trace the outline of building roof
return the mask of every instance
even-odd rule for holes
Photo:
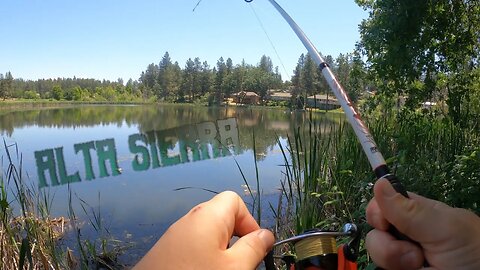
[[[292,97],[291,93],[285,92],[274,92],[276,93],[272,93],[271,92],[270,97],[277,97],[290,98]]]
[[[336,97],[332,94],[331,95],[317,94],[318,95],[309,96],[308,99],[327,100],[326,99],[334,101],[337,101]]]
[[[231,94],[234,96],[260,96],[257,93],[248,91],[242,91],[240,92]]]

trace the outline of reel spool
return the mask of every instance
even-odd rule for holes
[[[357,270],[357,265],[356,260],[358,256],[358,250],[360,242],[360,234],[355,224],[346,224],[341,232],[324,231],[316,230],[310,230],[300,235],[289,238],[275,243],[274,247],[289,243],[293,245],[296,256],[290,255],[284,255],[280,257],[287,264],[287,269],[294,270]],[[347,236],[353,238],[346,244],[341,245],[337,248],[336,238]]]

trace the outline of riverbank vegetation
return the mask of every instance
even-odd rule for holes
[[[457,207],[463,207],[480,214],[480,93],[480,1],[414,1],[402,2],[387,0],[357,1],[370,14],[361,25],[361,39],[355,52],[337,58],[325,57],[353,99],[362,99],[358,104],[375,139],[389,166],[409,190]],[[291,82],[283,82],[277,69],[273,68],[270,58],[264,55],[256,66],[243,63],[234,65],[231,60],[220,58],[213,69],[207,62],[201,62],[199,58],[189,59],[183,69],[165,53],[159,64],[150,64],[137,81],[130,80],[125,84],[121,80],[114,82],[85,79],[55,79],[28,81],[13,78],[11,73],[1,76],[0,97],[33,99],[40,98],[60,100],[95,101],[150,100],[168,102],[196,102],[204,104],[220,104],[224,97],[239,91],[254,91],[264,99],[270,89],[287,89],[295,96],[327,92],[328,88],[308,55],[301,55]],[[298,129],[297,133],[290,135],[289,145],[282,149],[285,159],[285,178],[282,183],[283,202],[276,214],[278,221],[278,237],[283,238],[310,228],[338,229],[339,225],[353,221],[367,229],[364,218],[366,204],[371,197],[372,185],[376,180],[353,131],[347,124],[325,136],[312,120],[308,129]],[[22,253],[23,240],[18,239],[10,245],[16,248],[16,256]],[[362,249],[361,268],[367,267],[369,263],[366,251]],[[2,199],[2,215],[9,215],[5,203]],[[38,256],[42,264],[45,251]],[[2,225],[11,224],[9,219]],[[27,222],[23,228],[30,228]]]
[[[260,59],[259,63],[254,65],[246,63],[234,64],[230,58],[220,57],[215,66],[211,67],[207,61],[201,61],[199,57],[188,59],[183,69],[179,63],[171,59],[169,53],[165,52],[159,64],[150,63],[140,75],[138,80],[129,79],[126,83],[121,79],[115,81],[75,78],[68,78],[25,80],[20,78],[14,79],[11,73],[0,74],[0,98],[7,101],[36,102],[57,101],[91,103],[138,103],[142,102],[183,103],[192,103],[208,105],[217,105],[222,104],[236,93],[243,92],[255,93],[259,98],[260,104],[271,105],[296,106],[295,100],[299,97],[321,93],[329,93],[328,87],[308,55],[301,55],[291,81],[283,81],[277,67],[274,68],[270,57],[263,55]],[[332,67],[339,76],[340,81],[346,85],[353,86],[348,89],[361,89],[351,84],[358,79],[350,79],[350,70],[354,73],[358,69],[359,59],[351,54],[341,54],[335,59],[329,55],[327,59]],[[269,97],[272,92],[283,92],[290,93],[290,97],[283,100],[272,101]],[[360,90],[351,93],[354,98],[359,96]]]
[[[349,69],[349,78],[358,82],[373,93],[357,104],[360,109],[389,165],[409,189],[431,198],[446,202],[454,206],[467,208],[479,214],[478,187],[480,183],[480,123],[480,73],[478,57],[480,50],[479,32],[475,29],[480,28],[480,3],[468,1],[428,1],[420,3],[403,3],[395,4],[391,1],[357,1],[370,15],[361,25],[361,38],[357,50],[362,56],[354,55],[355,66]],[[314,127],[307,132],[299,132],[291,137],[289,147],[285,149],[286,181],[283,191],[295,207],[289,214],[297,217],[295,223],[297,233],[312,226],[322,224],[341,213],[344,218],[361,220],[366,201],[371,195],[369,190],[375,180],[370,167],[354,134],[347,125],[332,136],[325,136]],[[337,203],[339,208],[321,214],[323,203],[328,205],[327,210]],[[311,65],[309,58],[301,58],[302,67]],[[450,29],[453,34],[445,36],[445,29]],[[308,206],[311,201],[314,207]],[[284,213],[281,217],[290,216]],[[326,182],[330,186],[322,186]]]
[[[310,129],[300,130],[290,137],[288,146],[282,149],[285,159],[284,178],[282,182],[282,196],[278,208],[274,207],[276,219],[275,233],[280,240],[313,228],[319,228],[325,230],[340,230],[343,224],[354,222],[366,233],[370,229],[365,220],[365,210],[368,202],[372,196],[372,189],[376,179],[360,144],[349,124],[345,123],[333,133],[325,134],[312,122]],[[469,128],[465,128],[449,119],[441,118],[428,114],[391,109],[366,119],[380,150],[387,160],[388,165],[399,178],[408,190],[449,204],[453,206],[469,209],[480,215],[480,201],[478,197],[480,184],[480,133]],[[375,269],[362,245],[359,259],[360,269]]]
[[[371,15],[361,25],[362,39],[358,45],[366,60],[363,64],[365,71],[363,79],[371,89],[375,89],[375,94],[359,103],[366,121],[389,166],[409,190],[454,206],[466,208],[480,215],[480,182],[480,103],[480,73],[478,57],[480,50],[480,3],[473,1],[447,1],[399,2],[386,0],[372,1],[356,1]],[[277,213],[279,227],[278,235],[282,238],[291,236],[292,232],[299,233],[312,227],[338,230],[341,224],[353,221],[365,229],[369,229],[365,222],[365,207],[370,198],[375,178],[359,143],[350,127],[346,126],[330,137],[323,136],[321,132],[299,132],[290,139],[289,148],[285,149],[286,175],[282,191],[286,202]],[[359,261],[361,269],[374,269],[363,247]]]
[[[5,151],[7,166],[0,175],[0,269],[120,269],[125,267],[118,262],[117,258],[130,244],[118,241],[114,239],[103,225],[100,209],[93,209],[85,202],[77,198],[88,219],[88,224],[93,227],[96,236],[92,239],[86,239],[82,236],[82,232],[85,228],[86,221],[79,220],[73,208],[74,200],[71,191],[69,198],[69,217],[53,217],[50,212],[53,197],[46,191],[39,190],[29,185],[27,180],[28,176],[23,170],[23,161],[16,144],[8,145],[4,142]]]

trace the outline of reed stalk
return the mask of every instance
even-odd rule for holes
[[[4,141],[4,145],[6,157],[7,167],[0,176],[0,211],[1,216],[0,231],[0,269],[65,269],[67,266],[61,251],[58,247],[58,243],[61,239],[68,228],[68,221],[64,218],[52,218],[49,213],[50,205],[49,194],[36,192],[34,188],[27,185],[25,181],[25,176],[22,169],[22,158],[19,154],[17,144],[9,145]],[[12,156],[12,148],[15,152],[17,159]]]

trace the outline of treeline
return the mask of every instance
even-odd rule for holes
[[[234,65],[232,59],[220,57],[213,69],[206,60],[202,62],[198,56],[192,60],[191,57],[187,60],[183,69],[179,66],[178,62],[172,62],[168,52],[166,52],[158,64],[150,64],[140,77],[140,90],[149,96],[154,96],[160,101],[192,102],[198,100],[202,100],[208,102],[208,104],[218,104],[233,93],[243,91],[250,91],[255,92],[262,98],[266,97],[268,89],[283,88],[283,82],[277,66],[274,70],[270,57],[263,55],[257,65],[248,64],[243,61],[239,64]]]
[[[254,92],[259,95],[261,100],[266,100],[270,90],[279,90],[288,91],[297,96],[310,95],[329,91],[328,87],[316,66],[308,55],[301,55],[291,81],[283,81],[278,68],[273,66],[271,58],[265,55],[261,57],[256,65],[248,64],[243,61],[238,64],[234,64],[231,58],[220,57],[214,67],[197,57],[188,59],[183,68],[171,59],[169,53],[165,52],[159,64],[149,64],[138,80],[129,79],[126,83],[121,79],[115,81],[75,78],[40,79],[35,81],[19,79],[14,79],[11,73],[7,72],[5,76],[0,73],[0,98],[48,99],[74,101],[103,102],[159,101],[164,102],[199,102],[210,105],[219,104],[234,93],[242,91]],[[353,89],[352,96],[356,98],[361,91],[365,90],[362,86],[350,84],[351,81],[359,81],[357,74],[363,74],[365,71],[355,73],[355,69],[361,66],[353,54],[340,54],[335,60],[330,56],[325,57],[330,65],[338,75],[341,82]]]
[[[206,61],[202,62],[199,58],[188,59],[182,70],[177,61],[173,63],[167,51],[159,64],[150,64],[140,77],[140,88],[150,96],[155,96],[158,100],[189,102],[202,99],[210,104],[218,104],[233,93],[244,91],[254,92],[259,95],[261,100],[265,100],[270,90],[282,90],[291,92],[293,97],[301,95],[312,95],[329,91],[328,87],[319,70],[309,55],[302,54],[294,71],[294,75],[291,81],[283,81],[277,66],[274,68],[270,57],[263,55],[256,65],[247,64],[243,61],[239,64],[234,64],[231,59],[220,57],[213,69]],[[359,53],[355,54],[341,54],[335,59],[331,56],[326,57],[331,67],[338,76],[341,83],[350,88],[352,96],[355,100],[364,89],[363,80],[365,72]]]
[[[3,98],[4,101],[8,96],[9,91],[10,92],[13,87],[13,82],[14,80],[12,75],[11,72],[8,72],[4,75],[0,73],[0,98]]]
[[[443,113],[453,118],[455,122],[475,122],[480,116],[480,24],[480,1],[450,0],[410,2],[392,4],[392,0],[357,1],[358,4],[370,13],[369,17],[363,21],[360,27],[361,38],[354,53],[340,55],[335,59],[330,56],[324,57],[354,102],[366,91],[376,93],[377,100],[370,101],[368,108],[374,108],[383,102],[381,98],[397,99],[397,106],[405,104],[407,109],[415,110],[428,100],[441,105]],[[33,81],[14,79],[11,73],[0,74],[0,99],[12,98],[45,99],[88,101],[133,101],[196,102],[218,104],[235,92],[248,91],[257,93],[262,101],[268,97],[269,90],[280,89],[291,92],[293,97],[329,92],[328,87],[317,66],[308,55],[301,55],[290,81],[283,81],[277,67],[273,67],[270,57],[263,55],[257,64],[233,63],[231,58],[220,57],[214,66],[197,57],[188,59],[183,67],[166,52],[159,63],[150,63],[137,80],[130,79],[126,84],[120,79],[115,82],[73,78],[44,79]]]
[[[341,54],[334,60],[332,56],[328,55],[324,57],[327,63],[332,70],[338,80],[348,93],[350,98],[354,101],[357,101],[360,96],[368,90],[371,89],[371,84],[367,80],[365,66],[358,51],[356,49],[353,53]],[[304,95],[308,96],[320,93],[324,94],[332,92],[329,87],[321,72],[317,65],[310,56],[309,54],[302,54],[299,58],[298,62],[293,74],[291,82],[292,87],[290,88],[293,96],[297,96]]]
[[[0,73],[0,97],[4,99],[9,98],[32,99],[48,99],[74,101],[99,102],[124,102],[137,101],[141,99],[141,94],[139,91],[138,82],[131,79],[125,84],[121,78],[114,82],[106,80],[101,81],[94,79],[72,78],[40,79],[35,81],[31,80],[18,79],[14,79],[10,72],[7,73],[3,80]]]

